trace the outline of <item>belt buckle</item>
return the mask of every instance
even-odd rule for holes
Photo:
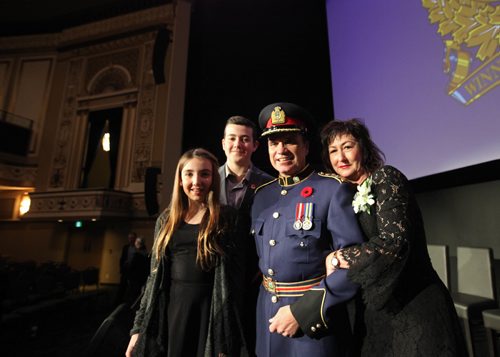
[[[267,291],[273,294],[277,293],[276,292],[276,282],[271,278],[265,277],[264,282],[265,280],[265,286]]]

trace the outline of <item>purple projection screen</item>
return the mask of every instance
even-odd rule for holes
[[[465,1],[455,0],[440,1],[436,0],[327,0],[327,8],[334,109],[335,117],[339,119],[361,118],[369,128],[375,141],[386,155],[387,163],[397,167],[412,179],[490,161],[500,159],[500,57],[499,53],[500,31],[494,24],[500,15],[500,1],[467,1],[468,5],[459,5]]]

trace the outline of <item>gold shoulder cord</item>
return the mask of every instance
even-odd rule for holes
[[[257,193],[257,191],[261,188],[266,186],[278,180],[276,177],[275,179],[273,179],[270,181],[263,184],[259,186],[255,189],[255,193]]]
[[[348,182],[342,178],[337,174],[331,173],[322,172],[318,172],[318,174],[319,176],[333,179],[337,180],[340,184],[341,183]]]

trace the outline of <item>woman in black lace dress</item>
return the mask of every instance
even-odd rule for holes
[[[363,338],[361,355],[366,356],[428,356],[466,356],[467,352],[460,326],[450,294],[432,267],[427,250],[423,221],[417,202],[411,191],[407,178],[396,168],[384,165],[384,155],[371,139],[367,128],[358,120],[353,119],[345,121],[332,121],[322,129],[323,160],[328,169],[358,186],[353,201],[353,207],[366,237],[366,243],[330,253],[326,261],[327,273],[334,273],[336,269],[349,269],[348,275],[352,281],[360,284],[364,303],[364,320],[367,335]]]
[[[238,237],[248,237],[245,233],[239,232],[236,211],[228,207],[222,207],[219,203],[219,183],[217,159],[205,149],[193,149],[182,155],[177,166],[173,190],[169,207],[158,217],[155,230],[155,239],[152,252],[151,270],[141,302],[136,315],[126,356],[140,356],[149,357],[160,356],[177,357],[246,356],[246,350],[239,317],[241,305],[241,283],[243,279],[244,250],[239,248]]]

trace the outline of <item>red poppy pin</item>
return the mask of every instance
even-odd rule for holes
[[[303,188],[301,192],[301,196],[305,198],[311,196],[313,192],[313,188],[309,186],[308,186],[304,188]]]
[[[250,187],[253,191],[254,190],[256,189],[256,185],[255,184],[251,184]]]

